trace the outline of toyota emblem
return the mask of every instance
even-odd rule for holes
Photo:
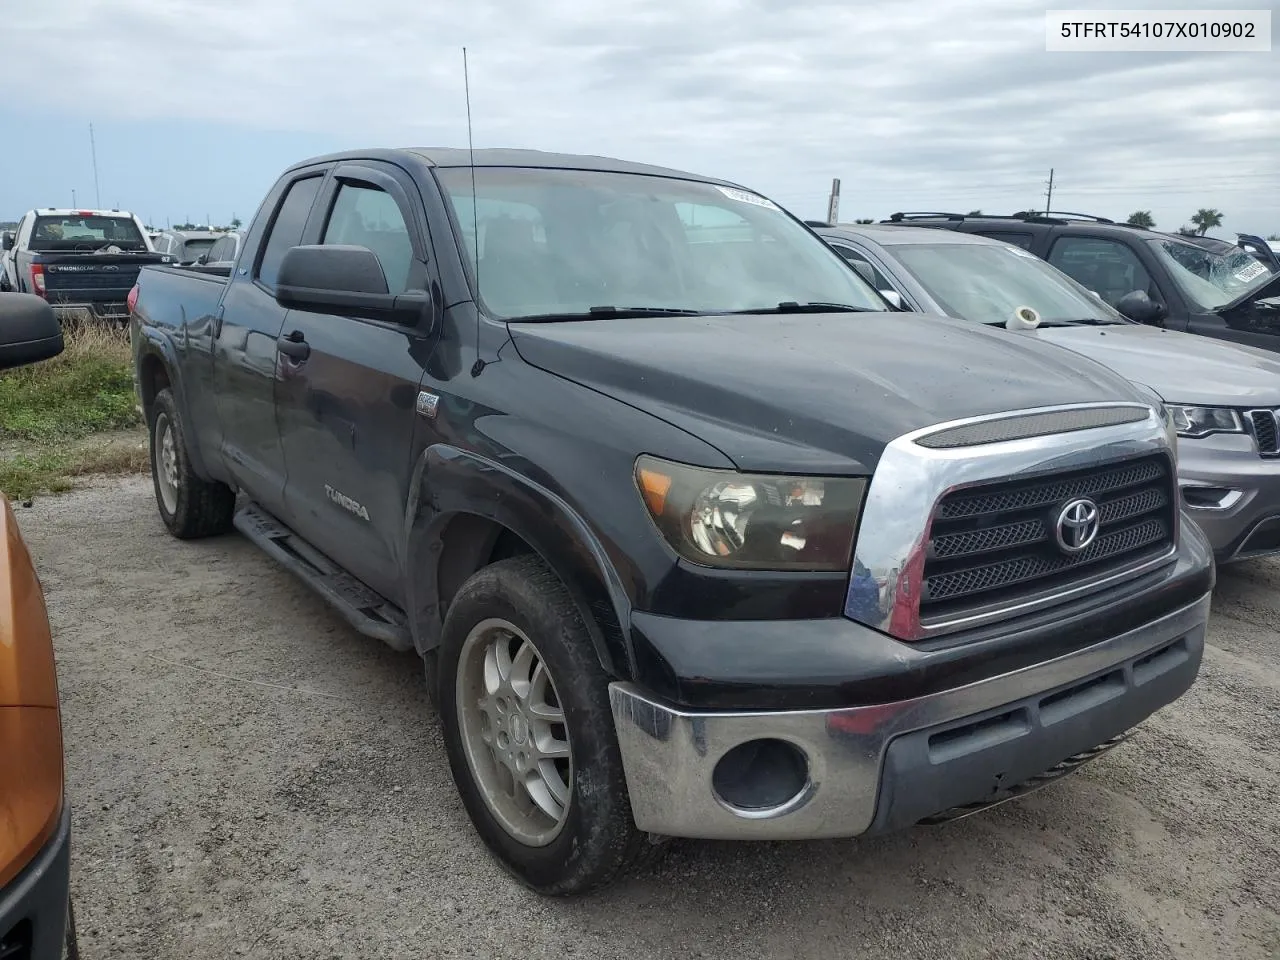
[[[1100,512],[1096,503],[1086,498],[1079,498],[1070,501],[1064,505],[1058,515],[1055,528],[1056,542],[1064,554],[1076,554],[1084,550],[1094,542],[1098,534],[1100,525]]]

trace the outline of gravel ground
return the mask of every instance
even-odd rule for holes
[[[657,867],[602,894],[574,902],[546,901],[515,886],[485,854],[456,797],[415,660],[355,634],[300,584],[239,537],[180,544],[162,531],[147,478],[99,481],[65,496],[41,499],[18,516],[45,583],[59,661],[74,829],[73,889],[85,958],[339,957],[802,958],[1280,958],[1280,563],[1265,560],[1222,572],[1202,678],[1187,696],[1148,722],[1136,740],[1047,790],[975,818],[879,840],[757,845],[675,843]]]

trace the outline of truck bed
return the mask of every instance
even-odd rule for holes
[[[138,275],[139,294],[137,308],[145,323],[158,327],[175,328],[184,321],[189,325],[197,323],[200,318],[212,315],[216,312],[231,272],[225,268],[198,268],[156,265],[145,267]]]

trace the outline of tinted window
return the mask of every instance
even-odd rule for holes
[[[322,181],[321,177],[315,176],[294,182],[289,188],[270,229],[258,271],[258,278],[268,286],[274,286],[278,275],[280,265],[286,252],[301,242],[302,234],[311,208]]]
[[[1031,234],[1023,232],[995,231],[973,231],[979,235],[999,240],[1019,246],[1030,251],[1032,244],[1032,238]]]
[[[380,189],[363,185],[343,184],[339,190],[324,234],[323,243],[362,246],[374,252],[382,267],[390,294],[403,293],[408,287],[410,267],[413,259],[413,249],[404,217],[393,197]]]
[[[202,254],[207,253],[212,247],[215,242],[211,239],[194,239],[185,241],[181,255],[184,262],[197,260]]]
[[[473,171],[477,198],[473,215],[471,169],[446,167],[435,173],[450,200],[464,238],[463,251],[471,260],[479,247],[478,281],[485,309],[504,317],[560,315],[588,318],[592,307],[676,309],[707,313],[774,308],[783,301],[837,303],[883,312],[885,305],[829,247],[769,201],[748,191],[688,180],[614,172],[482,167]],[[480,235],[478,245],[473,235],[473,219]]]
[[[1123,244],[1106,239],[1078,237],[1063,237],[1054,242],[1048,261],[1113,306],[1124,296],[1136,290],[1155,294],[1149,275],[1135,254]]]

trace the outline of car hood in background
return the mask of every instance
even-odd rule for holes
[[[1171,403],[1242,407],[1280,407],[1280,354],[1217,339],[1134,324],[1100,326],[1043,327],[1027,334],[1067,347],[1104,364],[1130,380],[1149,385]]]

